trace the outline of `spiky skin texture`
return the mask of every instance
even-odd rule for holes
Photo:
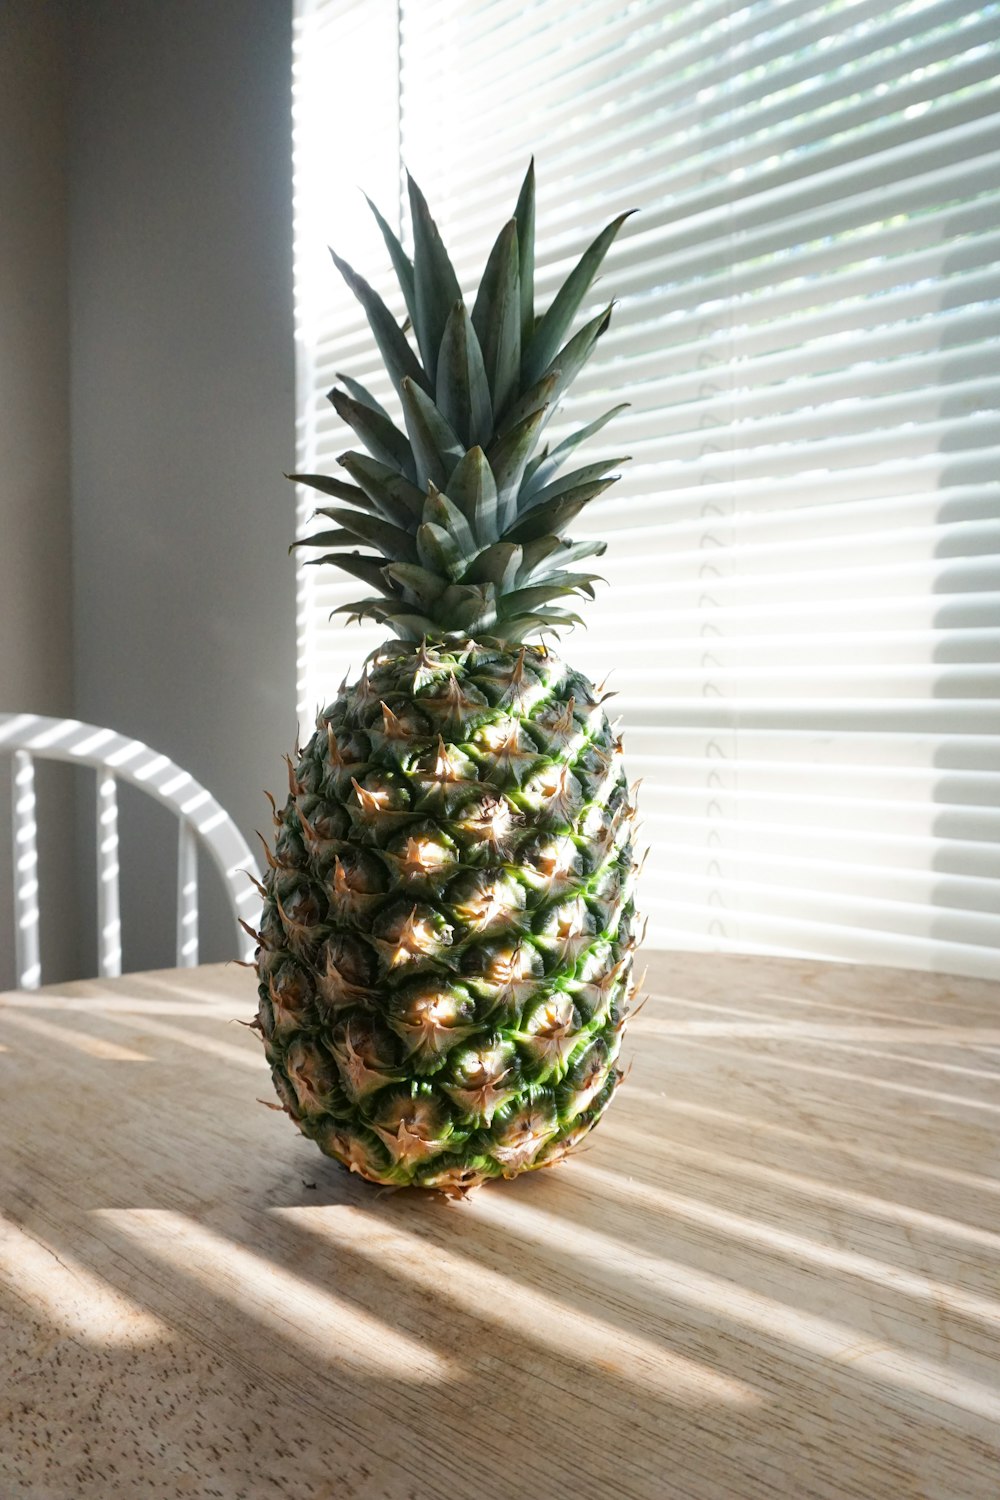
[[[616,1062],[633,986],[632,817],[619,743],[592,684],[542,647],[469,642],[432,648],[392,640],[380,649],[369,668],[318,717],[316,732],[290,767],[290,797],[276,817],[258,951],[259,1028],[282,1107],[323,1151],[374,1183],[423,1186],[459,1196],[486,1180],[553,1164],[580,1143],[604,1112],[620,1080]]]

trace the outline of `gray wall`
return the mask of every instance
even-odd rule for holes
[[[71,571],[67,184],[65,167],[67,28],[63,7],[52,0],[2,0],[0,7],[0,710],[63,716],[72,712]],[[74,971],[76,934],[73,870],[72,772],[61,768],[39,770],[41,875],[46,898],[43,905],[46,976],[58,980]],[[9,760],[0,758],[0,988],[14,982],[8,776]]]
[[[280,755],[295,735],[294,579],[286,549],[294,533],[292,492],[282,476],[294,458],[291,153],[291,5],[268,0],[90,0],[74,10],[71,182],[71,308],[76,702],[79,716],[145,739],[190,771],[225,804],[249,838],[267,824],[263,788],[281,785]],[[173,823],[158,808],[132,797],[123,848],[125,960],[130,969],[172,963]],[[205,910],[204,958],[229,956],[232,940],[217,902]]]
[[[67,601],[72,595],[73,705],[76,716],[142,738],[192,772],[229,808],[249,840],[268,816],[262,788],[279,789],[284,773],[279,757],[295,736],[294,576],[286,550],[294,529],[293,493],[281,475],[294,461],[291,154],[291,5],[265,0],[89,0],[69,9],[67,113],[68,250],[46,249],[54,281],[69,288],[71,570],[66,475],[66,385],[59,388],[54,439],[49,408],[20,442],[36,467],[14,520],[26,578],[38,574],[37,495],[51,491],[45,566],[63,570],[44,604],[32,582],[26,598],[2,599],[3,618],[23,637],[40,628],[53,712],[69,695]],[[122,790],[125,967],[173,964],[174,823],[158,806]],[[45,79],[28,77],[16,99],[3,98],[2,149],[17,156],[32,133],[26,122],[52,107]],[[55,67],[61,11],[46,0],[16,0],[14,11],[39,18],[24,46],[31,68]],[[83,967],[93,971],[91,806],[81,796],[78,808]],[[205,891],[203,958],[228,957],[233,945],[221,896]],[[58,119],[40,132],[40,162],[28,187],[63,170]],[[67,367],[65,337],[43,370],[31,367],[26,411]],[[26,659],[19,668],[26,679],[42,681],[42,668]],[[23,255],[30,266],[45,235],[40,227]],[[55,342],[47,327],[37,343]]]

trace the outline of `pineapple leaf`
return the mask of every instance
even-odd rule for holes
[[[378,622],[383,623],[392,617],[384,598],[370,597],[365,599],[346,603],[333,609],[330,613],[330,618],[338,614],[343,614],[360,619],[366,616],[372,617]]]
[[[451,535],[467,561],[475,555],[478,549],[473,533],[465,516],[447,495],[441,492],[432,484],[424,504],[423,518],[424,522],[443,528]]]
[[[466,518],[477,541],[482,544],[495,540],[498,534],[498,496],[494,475],[482,449],[477,446],[470,449],[453,471],[448,482],[448,497]]]
[[[349,543],[351,539],[351,532],[343,528],[313,533],[307,537],[297,539],[289,547],[289,552],[302,547],[328,547],[342,545]]]
[[[518,226],[513,218],[502,229],[490,253],[473,308],[472,323],[481,345],[496,417],[500,417],[517,387],[521,358],[521,309],[518,258]]]
[[[497,542],[484,549],[474,560],[460,581],[464,583],[492,582],[502,596],[513,588],[522,565],[523,550],[517,543]]]
[[[426,615],[398,613],[394,610],[386,616],[393,629],[400,638],[409,641],[418,642],[426,637],[441,634],[441,627],[438,622]]]
[[[376,459],[399,472],[411,482],[415,481],[416,473],[414,458],[409,442],[388,417],[378,414],[371,408],[334,389],[328,398],[342,420],[350,426]]]
[[[531,581],[540,581],[540,577],[535,580],[534,574],[551,571],[546,566],[550,558],[559,564],[569,564],[587,557],[604,555],[607,546],[606,542],[589,539],[577,542],[567,542],[554,534],[548,534],[523,545],[523,558],[517,581],[525,584]]]
[[[331,508],[331,518],[337,520],[356,540],[373,547],[394,560],[418,561],[415,540],[409,533],[386,521],[345,508]]]
[[[498,438],[503,436],[527,417],[540,410],[551,405],[561,378],[561,371],[553,370],[545,375],[511,406],[497,429]]]
[[[389,252],[393,267],[402,292],[411,323],[415,321],[415,282],[413,265],[393,230],[372,200],[365,194],[367,203],[375,218]]]
[[[552,601],[565,600],[569,591],[565,586],[543,584],[517,590],[504,596],[500,603],[501,614],[511,613],[515,614],[530,613]]]
[[[354,399],[388,420],[390,415],[365,386],[342,372],[335,372],[336,378],[347,390]],[[332,401],[333,393],[332,389],[327,395],[327,399]]]
[[[414,303],[411,313],[414,329],[424,365],[431,381],[435,381],[439,347],[451,308],[462,295],[452,264],[423,194],[408,172],[407,178],[414,242]]]
[[[422,493],[402,475],[368,455],[350,451],[339,456],[338,461],[357,482],[363,492],[380,510],[387,520],[406,529],[412,529],[422,513],[424,498]]]
[[[566,596],[573,592],[584,592],[592,599],[595,595],[593,584],[597,582],[607,583],[603,575],[591,572],[573,572],[569,570],[555,570],[538,579],[533,585],[524,584],[523,587],[553,587],[556,593]]]
[[[527,514],[537,506],[589,484],[594,480],[601,478],[611,469],[618,465],[630,461],[626,455],[593,463],[559,477],[546,486],[536,491],[530,498],[519,495],[519,509],[522,514]]]
[[[438,572],[429,570],[417,564],[393,563],[385,567],[384,572],[391,583],[401,585],[404,592],[404,603],[416,602],[421,608],[430,608],[443,592],[447,585],[445,581]],[[406,598],[406,594],[413,595],[413,601]]]
[[[332,259],[348,285],[363,307],[381,356],[395,387],[399,392],[404,378],[409,378],[425,389],[429,389],[427,377],[402,331],[384,302],[371,287],[350,265],[331,250]]]
[[[454,304],[445,327],[438,358],[436,385],[436,404],[442,415],[468,447],[487,441],[494,425],[489,385],[479,341],[463,301]]]
[[[350,531],[343,529],[336,529],[315,533],[308,537],[298,539],[291,544],[288,549],[289,553],[303,547],[324,547],[357,545],[357,539]]]
[[[548,408],[544,407],[533,412],[492,445],[487,456],[496,481],[501,528],[507,528],[511,515],[515,513],[516,497],[522,476]]]
[[[457,579],[462,573],[465,563],[462,552],[451,533],[446,529],[430,521],[419,526],[415,536],[420,564],[428,570],[450,579]]]
[[[606,307],[575,334],[558,353],[552,367],[558,374],[552,397],[553,408],[593,353],[599,339],[609,327],[614,303]]]
[[[571,434],[549,452],[536,457],[527,466],[521,490],[522,498],[529,496],[548,483],[572,451],[581,443],[601,430],[610,420],[628,407],[631,403],[621,403],[591,423]]]
[[[383,572],[386,559],[366,557],[357,552],[328,553],[323,558],[311,560],[315,563],[331,563],[368,584],[372,588],[380,589],[385,593],[395,593],[384,577]]]
[[[480,586],[453,584],[443,593],[439,602],[439,611],[450,621],[454,621],[460,629],[484,628],[496,618],[495,591],[492,585],[488,583]]]
[[[534,247],[535,225],[535,181],[534,160],[532,156],[521,188],[514,213],[517,230],[520,291],[520,323],[522,348],[526,348],[534,331]]]
[[[417,385],[407,379],[402,382],[401,394],[404,416],[416,464],[417,483],[422,490],[432,483],[440,490],[446,487],[450,474],[465,451],[463,445],[432,399]]]
[[[630,211],[618,216],[593,241],[558,291],[552,303],[537,325],[523,357],[521,376],[524,383],[534,382],[551,363],[600,267],[607,252],[621,227],[630,215]]]
[[[526,615],[503,616],[506,639],[520,640],[533,631],[549,627],[557,628],[565,625],[582,624],[587,623],[577,614],[572,612],[540,608]]]
[[[599,495],[615,481],[613,477],[575,488],[561,495],[532,507],[515,521],[505,532],[504,540],[514,540],[522,543],[533,541],[546,534],[560,532],[593,499]]]
[[[292,482],[304,485],[331,496],[364,507],[368,499],[364,491],[333,476],[315,474],[293,473],[284,476]]]

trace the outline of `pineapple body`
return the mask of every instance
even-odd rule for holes
[[[289,767],[290,795],[276,819],[258,947],[259,1028],[282,1107],[323,1151],[372,1182],[433,1188],[457,1196],[486,1180],[552,1164],[578,1144],[606,1109],[621,1077],[616,1061],[633,983],[632,817],[619,743],[592,684],[543,647],[460,641],[431,646],[394,640],[381,647],[360,678],[318,717],[315,734]]]

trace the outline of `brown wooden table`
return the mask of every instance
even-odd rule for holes
[[[564,1167],[484,1189],[465,1204],[373,1189],[329,1163],[280,1116],[254,1101],[273,1097],[256,1039],[230,1020],[252,1012],[253,976],[221,966],[59,986],[0,999],[0,1495],[6,1500],[174,1497],[323,1500],[613,1500],[960,1499],[1000,1495],[1000,988],[982,982],[790,960],[655,954],[648,979],[652,997],[627,1034],[632,1074],[589,1149]]]

